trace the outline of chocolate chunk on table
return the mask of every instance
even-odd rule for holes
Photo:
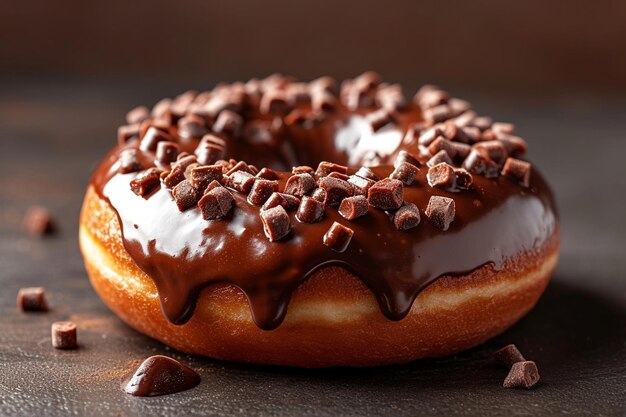
[[[71,321],[59,321],[53,323],[51,326],[51,330],[52,346],[57,349],[77,349],[77,327],[75,323]]]
[[[134,373],[122,385],[123,391],[134,396],[147,397],[171,394],[193,388],[199,384],[201,379],[199,375],[192,369],[169,357],[159,355],[155,355],[144,360]]]
[[[499,363],[509,369],[516,363],[525,361],[526,360],[514,344],[510,344],[493,353],[493,358]]]
[[[27,288],[22,288],[18,291],[17,300],[17,305],[19,309],[25,312],[43,312],[48,311],[48,304],[45,295],[45,291],[43,287],[25,287]]]
[[[540,378],[537,366],[534,361],[524,361],[522,362],[517,362],[513,364],[509,373],[503,383],[503,388],[524,388],[529,389],[535,385],[536,385]]]
[[[30,206],[26,212],[22,221],[22,227],[26,232],[35,237],[42,237],[51,234],[55,231],[55,223],[49,210],[42,206]]]

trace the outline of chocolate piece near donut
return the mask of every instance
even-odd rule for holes
[[[150,357],[143,361],[133,374],[126,379],[122,384],[123,391],[130,395],[142,397],[148,397],[171,394],[193,388],[199,384],[201,380],[200,376],[192,369],[172,358],[160,355],[156,355]]]
[[[22,288],[18,291],[17,300],[17,305],[20,310],[26,312],[44,312],[48,311],[48,304],[45,295],[45,291],[43,287],[28,287],[26,288]]]
[[[92,176],[81,218],[81,246],[92,283],[105,302],[118,316],[140,331],[181,351],[234,361],[312,367],[381,365],[452,354],[484,342],[508,328],[533,306],[548,281],[558,256],[559,230],[553,197],[542,176],[534,168],[523,190],[512,172],[490,159],[486,152],[467,147],[488,140],[500,142],[509,157],[518,158],[525,147],[506,127],[497,126],[441,90],[426,89],[416,103],[403,98],[401,89],[370,75],[344,84],[333,109],[313,108],[314,87],[285,76],[221,86],[186,103],[187,97],[162,103],[150,118],[140,122],[139,138],[153,127],[172,139],[157,142],[156,150],[142,150],[138,139],[115,147]],[[135,173],[152,168],[164,169],[162,184],[140,198],[128,186]],[[427,170],[436,163],[448,162],[456,178],[455,188],[433,188],[428,185]],[[212,129],[221,111],[236,112],[244,121],[239,135],[199,133]],[[353,231],[348,245],[340,252],[324,244],[324,237],[336,221]],[[367,116],[380,110],[394,111],[394,121],[375,133]],[[290,176],[308,174],[312,185],[294,195],[286,193]],[[169,142],[179,146],[177,161],[157,160],[160,144]],[[223,177],[208,184],[192,174],[214,164]],[[394,171],[404,162],[419,168],[412,183]],[[428,208],[430,197],[454,198],[454,218],[448,205]],[[135,154],[128,173],[117,172],[123,151]],[[351,200],[362,202],[368,198],[367,215],[345,220],[359,212]],[[497,174],[470,163],[475,150]],[[252,186],[260,180],[274,182],[259,198]],[[428,143],[417,139],[431,128],[434,136]],[[301,123],[287,123],[296,110]],[[429,122],[423,119],[425,109],[433,109]],[[319,89],[333,95],[331,83]],[[334,248],[343,249],[343,245],[326,240]],[[490,294],[488,301],[474,294]],[[443,114],[450,120],[434,121]],[[305,86],[312,98],[306,99]]]
[[[503,383],[503,388],[522,388],[529,389],[536,385],[540,378],[536,363],[532,361],[524,361],[520,362],[517,362],[513,364],[509,373]]]
[[[64,350],[75,349],[78,347],[77,340],[77,327],[75,323],[70,321],[61,321],[59,322],[54,322],[51,327],[51,332],[52,344],[54,348]]]
[[[493,358],[500,364],[508,369],[510,369],[514,364],[518,362],[522,362],[526,360],[514,344],[510,344],[493,353]]]

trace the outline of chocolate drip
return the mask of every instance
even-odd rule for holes
[[[417,294],[440,276],[465,273],[488,263],[499,269],[506,259],[541,247],[553,234],[557,226],[555,206],[548,187],[537,171],[533,169],[528,189],[505,177],[487,178],[476,175],[469,190],[459,192],[428,187],[425,168],[418,172],[412,185],[404,187],[404,200],[417,206],[423,212],[432,194],[454,198],[457,214],[449,229],[443,232],[424,220],[415,228],[399,232],[393,224],[393,213],[370,207],[368,215],[347,222],[335,209],[326,208],[323,220],[312,224],[298,222],[293,211],[289,213],[293,228],[287,237],[277,242],[269,242],[263,232],[258,207],[248,203],[244,195],[234,192],[235,206],[224,220],[205,221],[196,207],[179,213],[169,190],[162,186],[147,198],[138,198],[128,186],[137,173],[118,174],[114,162],[123,148],[136,147],[133,143],[116,147],[94,175],[92,184],[100,195],[108,200],[117,213],[122,227],[124,244],[132,259],[156,284],[164,313],[171,322],[181,324],[191,318],[200,289],[216,283],[229,283],[240,288],[248,299],[253,317],[258,326],[268,330],[277,327],[285,317],[291,293],[317,269],[338,264],[355,274],[375,295],[383,314],[391,320],[400,320],[408,313]],[[229,143],[230,156],[255,164],[289,171],[291,165],[306,164],[316,166],[321,159],[357,167],[366,163],[367,155],[376,150],[378,160],[388,165],[373,167],[375,174],[384,179],[395,169],[390,163],[399,152],[410,148],[401,141],[410,124],[419,120],[419,111],[412,108],[398,116],[396,122],[374,133],[365,117],[342,107],[314,127],[284,126],[273,133],[271,142],[255,143],[236,141]],[[344,252],[333,251],[321,243],[324,235],[335,220],[348,226],[355,232],[350,244]],[[150,153],[140,153],[142,166],[153,166]],[[286,180],[291,174],[279,172],[279,191],[284,190]],[[272,123],[254,115],[254,123]],[[193,152],[193,148],[181,144],[181,150]]]

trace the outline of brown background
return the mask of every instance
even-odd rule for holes
[[[278,71],[308,78],[327,73],[340,77],[351,76],[366,69],[378,69],[386,78],[412,84],[436,82],[448,85],[470,85],[474,88],[503,88],[522,89],[561,88],[626,90],[626,2],[617,0],[577,1],[423,1],[401,0],[383,2],[368,0],[273,1],[145,0],[134,1],[40,0],[2,1],[0,8],[0,74],[91,76],[122,79],[153,79],[198,82],[242,79]]]

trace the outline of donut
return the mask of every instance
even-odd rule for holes
[[[468,103],[433,85],[422,86],[412,98],[404,95],[401,85],[385,83],[374,71],[340,83],[329,76],[306,82],[278,74],[241,83],[221,84],[206,92],[188,91],[172,99],[163,99],[152,108],[138,107],[130,111],[118,132],[118,142],[95,170],[87,190],[80,218],[80,246],[91,283],[105,304],[131,327],[180,351],[229,361],[313,368],[338,366],[359,367],[406,363],[417,359],[445,356],[476,346],[510,327],[532,309],[545,288],[558,262],[560,224],[552,192],[543,177],[524,157],[528,146],[510,123],[499,123],[476,113]]]

